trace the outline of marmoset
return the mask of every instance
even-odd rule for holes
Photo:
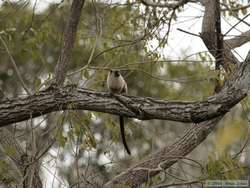
[[[110,70],[110,71],[107,78],[107,86],[109,90],[111,93],[115,93],[120,94],[127,93],[127,84],[126,82],[120,73],[120,71],[114,70]],[[128,146],[126,142],[124,126],[124,118],[123,116],[119,116],[120,125],[120,129],[122,141],[125,148],[128,154],[130,155],[131,153]]]

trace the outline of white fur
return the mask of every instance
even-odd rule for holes
[[[123,92],[127,93],[127,85],[124,79],[121,75],[121,73],[119,77],[115,77],[115,73],[113,72],[109,72],[107,79],[107,84],[109,91],[114,91],[115,89],[117,93],[119,93]]]

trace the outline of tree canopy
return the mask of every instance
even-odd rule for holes
[[[245,180],[249,172],[249,127],[249,100],[247,96],[250,84],[250,53],[245,57],[237,48],[247,52],[249,48],[250,33],[249,26],[249,1],[225,0],[205,0],[153,1],[149,0],[129,1],[93,1],[79,0],[52,2],[43,10],[39,10],[39,2],[30,3],[26,0],[4,1],[0,7],[0,151],[0,184],[9,187],[98,187],[178,187],[190,185],[205,185],[207,180],[230,180],[234,179]],[[109,95],[106,84],[107,73],[112,69],[120,70],[128,85],[128,95]],[[118,115],[125,116],[126,137],[133,155],[128,156],[124,150],[120,137]],[[178,40],[178,46],[172,44]]]

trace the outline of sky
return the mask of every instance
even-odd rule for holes
[[[169,45],[161,51],[165,54],[170,54],[173,59],[180,57],[183,57],[183,49],[187,54],[191,54],[204,51],[208,51],[202,40],[198,37],[187,34],[177,30],[179,28],[198,35],[201,31],[202,19],[204,8],[200,6],[195,4],[189,3],[183,8],[186,10],[179,14],[177,22],[173,22],[169,38]],[[221,20],[222,28],[222,33],[226,33],[230,29],[232,25],[238,23],[238,19],[229,19],[222,16]],[[237,58],[241,61],[244,60],[250,48],[250,43],[248,43],[239,48],[232,51],[237,54]],[[250,29],[250,27],[243,23],[240,23],[236,28],[231,31],[225,39],[228,39],[236,35],[238,35]],[[250,16],[244,20],[250,24]],[[191,48],[190,46],[191,43]]]

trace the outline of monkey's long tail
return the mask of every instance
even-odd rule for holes
[[[125,148],[128,154],[131,155],[131,153],[127,144],[125,134],[124,124],[124,120],[123,116],[119,116],[120,125],[120,129],[122,141]]]

